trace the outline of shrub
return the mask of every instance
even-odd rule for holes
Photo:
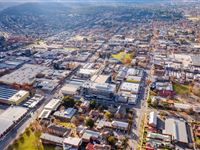
[[[85,122],[86,126],[91,127],[89,128],[93,128],[94,124],[94,120],[90,118],[86,118]]]

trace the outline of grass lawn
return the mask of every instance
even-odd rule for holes
[[[40,141],[40,132],[34,132],[29,129],[30,133],[28,135],[25,131],[13,144],[14,145],[12,145],[7,149],[10,150],[54,150],[55,148],[54,146],[48,145],[43,145]]]
[[[72,129],[77,127],[72,123],[68,122],[64,122],[57,120],[55,120],[55,123],[59,125],[64,126],[68,128],[72,128]]]
[[[200,144],[200,137],[195,137],[196,142],[199,146]]]
[[[123,51],[122,51],[117,54],[113,54],[112,57],[122,62],[122,63],[126,63],[126,59],[127,60],[131,62],[131,61],[133,57],[133,55],[129,53],[127,53]]]
[[[133,83],[139,83],[139,81],[137,80],[132,80],[130,79],[125,81]]]
[[[173,84],[173,88],[176,93],[179,94],[189,94],[189,86],[188,85],[184,85],[177,83],[174,82]]]
[[[157,95],[155,91],[154,93],[154,91],[150,90],[149,95],[152,96],[156,96]]]

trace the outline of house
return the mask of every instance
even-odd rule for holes
[[[78,150],[82,143],[82,139],[81,138],[73,137],[66,137],[68,138],[64,138],[63,143],[63,149],[66,150],[73,150],[71,149],[75,150]]]
[[[94,150],[111,150],[111,146],[110,145],[100,144],[94,144]]]
[[[86,101],[82,102],[80,107],[84,110],[85,110],[89,109],[90,103],[90,101]]]
[[[120,121],[112,121],[112,123],[111,123],[113,128],[115,129],[124,130],[124,131],[128,130],[128,123]]]
[[[92,139],[95,140],[101,140],[102,137],[100,132],[91,130],[85,130],[84,132],[83,130],[82,139],[83,141],[88,142]]]
[[[91,110],[89,113],[89,115],[93,120],[97,120],[99,116],[100,116],[99,111],[95,110]]]
[[[86,147],[86,150],[111,150],[111,146],[110,145],[100,144],[96,144],[88,143]]]
[[[63,111],[62,110],[60,111],[56,111],[54,114],[55,117],[61,120],[67,121],[65,120],[71,120],[71,119],[75,114],[77,111],[77,109],[72,108],[68,108]]]
[[[175,93],[174,94],[172,83],[167,81],[163,81],[165,80],[162,81],[158,81],[154,84],[156,84],[155,87],[156,85],[156,89],[157,91],[159,96],[164,97],[173,97]]]
[[[150,111],[148,124],[152,127],[156,127],[157,125],[157,113],[152,111],[151,113]]]
[[[200,126],[199,125],[195,125],[194,128],[194,132],[195,136],[200,137]]]
[[[146,142],[150,144],[152,148],[156,149],[166,147],[172,147],[172,143],[171,145],[172,140],[170,135],[167,135],[158,133],[148,132],[147,135],[146,140],[148,141]]]
[[[61,126],[53,124],[50,124],[47,128],[47,132],[53,135],[55,135],[61,137],[65,137],[71,133],[71,129]]]
[[[42,136],[41,134],[40,138],[42,142],[42,143],[55,145],[60,146],[64,145],[63,144],[63,138],[61,137],[57,137],[59,136],[52,135],[48,133],[42,133]]]

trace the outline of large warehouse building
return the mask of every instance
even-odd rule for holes
[[[23,116],[25,116],[28,110],[26,108],[17,106],[12,106],[7,109],[1,114],[0,115],[0,138],[6,134],[10,129],[12,129],[13,126],[23,118]]]
[[[16,90],[9,88],[5,87],[1,87],[0,85],[0,103],[8,104],[13,105],[17,105],[29,97],[29,93],[28,91],[20,90]]]

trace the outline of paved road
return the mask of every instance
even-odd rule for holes
[[[35,108],[31,109],[24,118],[9,131],[0,141],[0,150],[2,147],[2,150],[6,150],[9,145],[14,142],[14,140],[18,138],[20,134],[22,134],[29,125],[37,118],[42,111],[45,105],[53,98],[59,94],[60,89],[65,82],[64,82],[53,91],[51,93],[46,95],[44,100],[42,104],[41,104]]]

